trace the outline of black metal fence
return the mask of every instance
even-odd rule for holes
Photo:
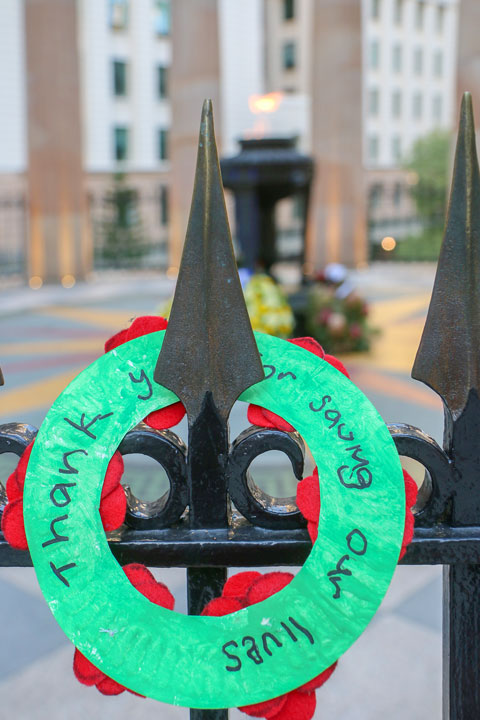
[[[94,268],[98,270],[109,269],[167,269],[168,262],[168,186],[161,185],[148,191],[140,190],[128,184],[128,180],[122,180],[114,183],[109,191],[101,194],[89,194],[88,199],[89,220],[92,230],[94,253]]]
[[[143,506],[141,519],[131,501],[125,526],[110,538],[111,550],[121,564],[135,561],[156,567],[188,567],[188,602],[190,614],[198,614],[210,599],[221,594],[227,567],[302,565],[312,548],[301,518],[285,520],[268,498],[254,494],[244,475],[253,458],[272,448],[281,449],[297,463],[301,447],[294,434],[252,428],[248,433],[247,451],[238,453],[239,439],[230,446],[227,421],[232,403],[242,389],[262,377],[249,337],[248,320],[241,293],[233,294],[225,281],[233,260],[224,214],[212,126],[204,123],[203,149],[199,154],[196,191],[174,307],[155,378],[178,393],[190,416],[188,449],[170,432],[147,431],[141,427],[128,433],[120,448],[123,453],[140,452],[157,459],[168,472],[172,502],[159,506]],[[399,454],[419,461],[428,472],[416,518],[415,536],[402,563],[444,565],[444,719],[475,720],[480,717],[480,297],[480,187],[471,99],[467,95],[463,103],[450,207],[432,300],[412,375],[442,396],[445,409],[445,432],[443,449],[420,429],[401,424],[389,426]],[[21,453],[36,431],[31,427],[13,424],[0,428],[0,452]],[[29,553],[12,550],[2,538],[0,542],[0,565],[30,565]],[[228,710],[191,710],[194,720],[225,720]],[[188,349],[200,346],[206,362],[194,364]],[[223,369],[236,362],[236,386],[229,383]],[[182,366],[187,376],[180,375],[176,347],[182,348]],[[200,319],[210,318],[209,333]]]
[[[168,214],[168,186],[159,185],[149,190],[139,190],[124,184],[102,193],[90,193],[87,198],[88,216],[92,232],[94,255],[94,270],[124,269],[152,269],[165,270],[168,266],[169,219]],[[27,198],[24,192],[0,194],[0,277],[5,278],[13,277],[26,278],[28,263],[28,217]]]
[[[16,275],[21,276],[25,275],[27,239],[27,224],[26,197],[21,193],[6,193],[0,197],[0,259],[1,275],[7,277]]]

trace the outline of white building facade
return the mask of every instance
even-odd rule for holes
[[[455,127],[457,110],[456,104],[457,50],[459,0],[365,0],[362,8],[364,33],[363,72],[363,154],[367,175],[368,208],[370,241],[375,246],[388,236],[398,239],[421,232],[423,222],[416,217],[416,210],[409,193],[409,186],[416,178],[402,169],[416,140],[435,131],[450,131]]]
[[[142,200],[141,215],[152,241],[168,249],[168,189],[170,182],[170,141],[171,113],[169,71],[172,60],[172,44],[170,34],[170,0],[77,0],[77,23],[83,139],[82,156],[88,194],[95,214],[118,174],[123,174]],[[356,110],[362,128],[364,165],[372,188],[384,184],[388,201],[377,212],[411,214],[405,189],[405,175],[398,170],[416,139],[437,128],[451,129],[455,122],[455,84],[457,68],[458,0],[362,0],[363,107]],[[300,150],[311,151],[312,95],[313,12],[315,0],[218,0],[218,16],[222,153],[235,154],[239,137],[258,134],[297,135]],[[0,93],[5,105],[0,136],[0,188],[9,187],[9,192],[26,194],[27,148],[27,86],[25,57],[24,4],[21,0],[1,0],[0,11]],[[12,225],[22,226],[16,215],[5,223],[5,213],[0,213],[0,245],[13,236]],[[254,101],[266,93],[274,96],[270,108]]]
[[[371,239],[378,243],[390,230],[400,237],[418,229],[414,206],[409,197],[408,184],[411,179],[402,168],[416,140],[436,130],[452,130],[456,122],[457,37],[458,31],[459,0],[361,0],[362,64],[362,108],[352,108],[361,127],[363,163],[366,173],[366,189],[369,217],[377,226]],[[314,0],[257,0],[262,7],[263,38],[263,63],[262,67],[264,92],[281,92],[283,97],[275,116],[269,119],[269,128],[288,134],[298,134],[300,148],[310,152],[312,118],[310,99],[316,79],[312,75],[313,24]],[[222,0],[227,6],[231,0]],[[290,115],[289,108],[296,108]]]
[[[105,199],[115,185],[115,176],[124,175],[124,182],[138,194],[139,210],[144,235],[150,245],[162,248],[157,260],[161,264],[167,263],[168,241],[168,188],[170,180],[169,133],[171,122],[169,95],[169,68],[171,63],[170,0],[77,0],[76,21],[80,79],[83,169],[95,244],[96,236],[111,212]],[[0,8],[0,95],[7,111],[3,113],[0,139],[0,255],[3,265],[10,272],[21,272],[27,227],[28,187],[28,131],[25,7],[23,0],[2,0]]]
[[[436,129],[451,129],[455,122],[455,89],[457,62],[458,0],[363,0],[364,54],[364,89],[364,160],[367,168],[395,168],[405,159],[416,139]]]
[[[170,0],[78,0],[79,40],[84,138],[84,159],[94,234],[97,244],[101,242],[102,226],[108,214],[103,198],[111,192],[115,176],[124,175],[123,186],[133,189],[138,195],[138,220],[142,225],[142,233],[149,245],[160,248],[157,262],[166,265],[168,250],[168,195],[170,162],[169,133],[171,118],[169,95],[169,70],[171,62],[170,19]]]
[[[95,0],[79,0],[79,44],[83,103],[85,168],[87,172],[113,172],[120,167],[128,173],[168,171],[168,131],[171,122],[168,95],[168,71],[171,61],[169,2],[111,0],[107,2]]]

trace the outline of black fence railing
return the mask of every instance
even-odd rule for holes
[[[98,270],[107,269],[152,269],[165,270],[168,265],[168,186],[162,185],[150,190],[139,190],[129,184],[127,180],[121,180],[113,184],[111,189],[101,195],[91,193],[88,197],[88,209],[93,238],[94,258],[94,268]]]
[[[295,458],[300,448],[293,434],[253,430],[250,449],[239,464],[235,444],[229,444],[228,417],[231,405],[242,389],[262,377],[241,293],[227,282],[234,258],[228,236],[211,116],[206,106],[193,206],[172,314],[154,379],[172,389],[184,403],[189,417],[188,449],[178,442],[173,433],[145,434],[141,427],[126,435],[121,452],[137,451],[156,458],[168,470],[174,460],[176,469],[170,472],[170,496],[177,499],[175,512],[144,511],[141,530],[130,520],[109,541],[113,553],[121,564],[137,560],[153,567],[176,566],[188,568],[188,609],[196,615],[212,597],[220,595],[228,567],[283,565],[302,565],[312,547],[302,522],[285,524],[281,510],[269,507],[268,498],[262,498],[262,518],[256,512],[260,497],[242,480],[246,466],[258,455],[274,447]],[[480,399],[480,186],[471,98],[467,95],[463,102],[449,214],[430,309],[412,374],[442,396],[445,409],[444,449],[420,429],[400,424],[389,426],[399,454],[419,461],[427,469],[429,481],[423,489],[422,508],[417,512],[415,535],[402,564],[444,564],[444,719],[473,720],[480,717]],[[0,428],[0,452],[22,453],[35,431],[28,426],[10,425]],[[0,565],[30,565],[29,553],[12,550],[2,538],[0,542]],[[229,710],[191,710],[194,720],[226,720]],[[135,507],[129,506],[129,517],[135,516]]]
[[[169,236],[168,207],[168,187],[163,184],[148,190],[139,190],[125,183],[120,186],[113,184],[112,189],[103,193],[90,193],[87,197],[88,214],[93,240],[94,270],[122,269],[150,269],[165,270],[168,266],[168,242]],[[26,194],[21,192],[13,194],[9,193],[0,194],[0,277],[6,278],[14,276],[26,279],[28,266],[28,211]]]
[[[27,221],[26,198],[22,193],[10,194],[6,193],[0,196],[0,259],[1,275],[6,277],[15,275],[22,276],[26,273],[27,231]]]

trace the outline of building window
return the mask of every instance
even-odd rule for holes
[[[441,5],[437,7],[436,14],[436,29],[437,33],[441,34],[443,31],[444,27],[445,11],[445,7]]]
[[[401,138],[398,136],[394,136],[392,139],[392,157],[395,162],[399,162],[401,159]]]
[[[413,117],[418,120],[421,119],[423,112],[423,97],[421,93],[417,93],[413,96],[412,111]]]
[[[402,22],[403,10],[403,0],[395,0],[394,13],[394,21],[395,25],[399,26]]]
[[[375,135],[369,136],[368,145],[368,158],[369,162],[374,163],[378,161],[379,153],[379,137]]]
[[[442,121],[443,104],[441,95],[436,95],[433,99],[432,107],[432,111],[434,121],[439,125]]]
[[[154,26],[156,35],[161,36],[165,36],[170,34],[171,26],[171,13],[170,0],[154,0]]]
[[[306,211],[305,198],[302,194],[297,194],[292,198],[291,205],[291,215],[294,220],[299,221],[304,221],[306,215]]]
[[[443,55],[441,49],[435,52],[433,60],[433,72],[436,77],[442,77],[443,73]]]
[[[417,30],[422,30],[424,25],[424,17],[425,5],[423,1],[419,1],[421,2],[417,2],[415,9],[415,25]]]
[[[116,161],[124,161],[128,159],[129,151],[129,133],[128,128],[122,126],[118,126],[114,128],[114,156]]]
[[[296,65],[296,48],[294,42],[286,42],[283,46],[283,67],[285,70],[294,69]]]
[[[421,75],[423,72],[423,52],[422,48],[416,48],[414,52],[414,63],[413,61],[414,69],[414,73],[417,75]]]
[[[392,52],[392,68],[395,73],[400,73],[402,69],[402,47],[398,44],[393,47]]]
[[[376,69],[379,67],[380,59],[380,47],[378,39],[373,39],[370,45],[370,66],[372,69]]]
[[[371,186],[369,193],[368,201],[369,207],[372,210],[376,209],[380,206],[383,199],[383,185],[380,183],[376,183]]]
[[[286,20],[290,20],[294,18],[295,16],[295,0],[284,0],[284,19]]]
[[[163,99],[167,98],[168,94],[168,71],[167,67],[163,66],[157,66],[157,96],[159,99]]]
[[[401,91],[397,90],[392,93],[392,116],[395,118],[399,118],[402,113],[402,96]]]
[[[112,29],[121,30],[127,28],[128,22],[128,0],[108,0],[109,4],[109,24]]]
[[[124,61],[119,61],[115,60],[112,64],[113,80],[113,92],[115,96],[119,97],[123,97],[127,95],[127,63]]]
[[[379,91],[376,87],[369,90],[368,97],[368,111],[370,116],[377,116],[379,112]]]
[[[372,19],[379,19],[380,15],[380,0],[371,0],[371,15]]]
[[[160,225],[164,226],[168,225],[169,219],[169,204],[168,187],[162,186],[160,189]]]
[[[394,185],[393,190],[393,203],[395,207],[401,206],[403,191],[402,185],[400,182],[396,182]]]
[[[162,128],[158,130],[157,139],[157,153],[158,159],[164,161],[169,159],[169,151],[168,142],[169,138],[168,134],[168,130]]]

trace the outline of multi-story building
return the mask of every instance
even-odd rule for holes
[[[147,244],[158,249],[156,260],[163,264],[167,262],[169,168],[169,132],[171,121],[169,94],[169,69],[171,61],[170,20],[170,0],[107,0],[78,0],[78,25],[81,78],[83,133],[83,153],[94,236],[98,251],[102,238],[102,226],[112,209],[104,202],[116,184],[114,176],[125,175],[122,185],[133,190],[138,200],[134,208],[143,227],[138,229]],[[148,263],[154,259],[149,252]]]
[[[367,0],[363,7],[364,45],[363,77],[364,95],[364,157],[367,168],[391,168],[399,165],[416,139],[437,128],[450,129],[454,124],[457,35],[457,18],[458,0]]]
[[[164,253],[155,260],[164,263],[167,255],[172,110],[170,96],[172,51],[170,0],[78,0],[74,3],[1,0],[0,11],[0,95],[7,100],[0,139],[0,261],[16,269],[21,263],[26,227],[36,240],[29,273],[40,278],[71,275],[67,252],[61,268],[48,273],[43,266],[56,243],[46,242],[43,260],[36,264],[45,234],[50,234],[30,212],[28,223],[24,221],[26,197],[31,210],[33,162],[41,134],[38,127],[39,102],[31,103],[32,75],[39,90],[36,98],[49,97],[55,86],[68,79],[61,62],[40,80],[34,64],[45,59],[49,35],[68,5],[70,15],[62,16],[69,29],[69,40],[63,40],[63,52],[70,48],[78,62],[68,67],[71,98],[65,110],[61,134],[73,132],[77,105],[80,117],[79,128],[71,136],[89,203],[75,212],[93,220],[94,238],[113,210],[104,200],[116,188],[115,176],[125,175],[124,182],[139,197],[143,232]],[[352,67],[342,67],[342,82],[354,73],[359,79],[363,99],[349,109],[350,125],[358,129],[361,155],[366,171],[370,212],[380,235],[393,218],[405,223],[412,215],[405,174],[399,167],[416,139],[436,128],[451,128],[454,123],[458,0],[359,0],[361,14],[349,11],[350,32],[361,36],[361,55],[352,56]],[[323,0],[211,0],[218,20],[214,30],[218,35],[219,134],[223,153],[235,153],[239,136],[258,133],[298,135],[301,150],[317,152],[311,131],[331,127],[340,136],[345,118],[322,126],[322,118],[332,109],[318,101],[318,94],[339,82],[339,59],[332,44],[321,62],[332,63],[319,81],[318,46],[333,42],[337,27],[322,27],[321,14],[337,11]],[[35,28],[34,8],[42,5],[46,8],[58,6],[49,26]],[[193,76],[202,47],[195,53],[188,47]],[[68,223],[62,220],[58,243],[66,241]],[[270,105],[258,101],[265,93],[275,94]],[[185,35],[181,30],[176,34],[177,50]],[[340,192],[343,182],[338,182],[340,190],[328,188],[329,197]],[[184,24],[189,22],[188,12],[177,15]],[[318,174],[326,173],[320,156]]]
[[[369,214],[372,242],[378,242],[386,235],[402,236],[414,232],[418,224],[408,190],[415,177],[401,169],[417,139],[435,130],[452,130],[456,121],[456,92],[458,0],[367,0],[363,7],[364,49],[363,61],[364,131],[364,161],[367,171]]]
[[[25,76],[25,43],[22,4],[13,0],[5,0],[0,6],[0,94],[4,108],[8,109],[2,114],[0,140],[0,262],[3,269],[2,274],[13,272],[22,272],[23,264],[23,246],[25,239],[25,173],[27,165],[26,95]]]
[[[454,121],[458,7],[459,0],[362,0],[363,70],[363,107],[364,161],[367,168],[388,168],[397,167],[416,139],[436,128],[451,128]],[[315,40],[312,33],[313,0],[265,0],[265,77],[266,92],[279,91],[292,94],[310,94],[312,81],[311,46]]]
[[[152,182],[159,187],[167,188],[169,183],[169,130],[171,122],[169,96],[169,68],[171,61],[170,22],[170,0],[137,0],[133,3],[126,0],[110,0],[106,3],[95,0],[79,0],[79,39],[84,137],[84,164],[90,192],[101,195],[111,186],[113,173],[128,173],[128,182],[140,192],[151,192]],[[161,204],[156,210],[161,213]],[[167,203],[163,201],[165,213]]]
[[[61,5],[57,9],[53,3],[36,3],[47,18],[52,9],[61,11],[49,17],[51,32],[68,30],[70,46],[64,45],[58,55],[58,71],[76,97],[75,110],[81,116],[74,119],[71,104],[66,108],[60,102],[56,112],[65,116],[60,132],[66,139],[77,119],[81,132],[69,138],[79,156],[80,183],[87,199],[85,207],[86,223],[93,232],[94,251],[101,257],[104,229],[115,223],[116,201],[120,196],[126,201],[123,223],[125,231],[129,223],[135,225],[142,242],[157,250],[155,256],[149,251],[148,262],[167,263],[169,162],[169,131],[171,123],[169,96],[169,69],[171,61],[170,0],[79,0]],[[43,110],[31,102],[32,82],[39,98],[44,97],[47,105],[49,87],[62,81],[54,74],[48,80],[32,65],[48,61],[29,32],[33,23],[32,4],[18,0],[6,0],[0,4],[0,35],[3,41],[1,48],[0,92],[7,101],[9,112],[3,116],[0,138],[0,189],[7,186],[0,201],[0,253],[4,267],[9,263],[13,271],[21,268],[25,243],[24,236],[28,223],[23,221],[26,202],[30,208],[35,191],[32,187],[32,152],[40,131],[53,134],[51,120],[45,120]],[[48,268],[50,258],[44,235],[55,235],[53,245],[65,244],[65,226],[60,230],[41,224],[38,261],[30,257],[30,273],[37,287],[44,278],[68,275],[67,283],[82,270]],[[67,54],[77,57],[74,67],[62,63]],[[44,48],[55,42],[55,37],[42,37]],[[84,237],[82,243],[92,242]]]
[[[362,109],[357,109],[358,121],[362,123],[363,160],[365,169],[370,218],[375,224],[375,233],[379,240],[394,225],[395,232],[405,233],[415,224],[414,209],[409,199],[408,184],[413,179],[401,168],[416,139],[436,129],[452,129],[456,120],[457,27],[459,0],[362,0],[361,28],[362,34]],[[312,75],[312,44],[317,41],[313,34],[312,18],[314,7],[312,0],[265,0],[265,68],[267,89],[296,95],[311,94],[316,79]],[[331,81],[335,84],[335,73],[333,68]]]

